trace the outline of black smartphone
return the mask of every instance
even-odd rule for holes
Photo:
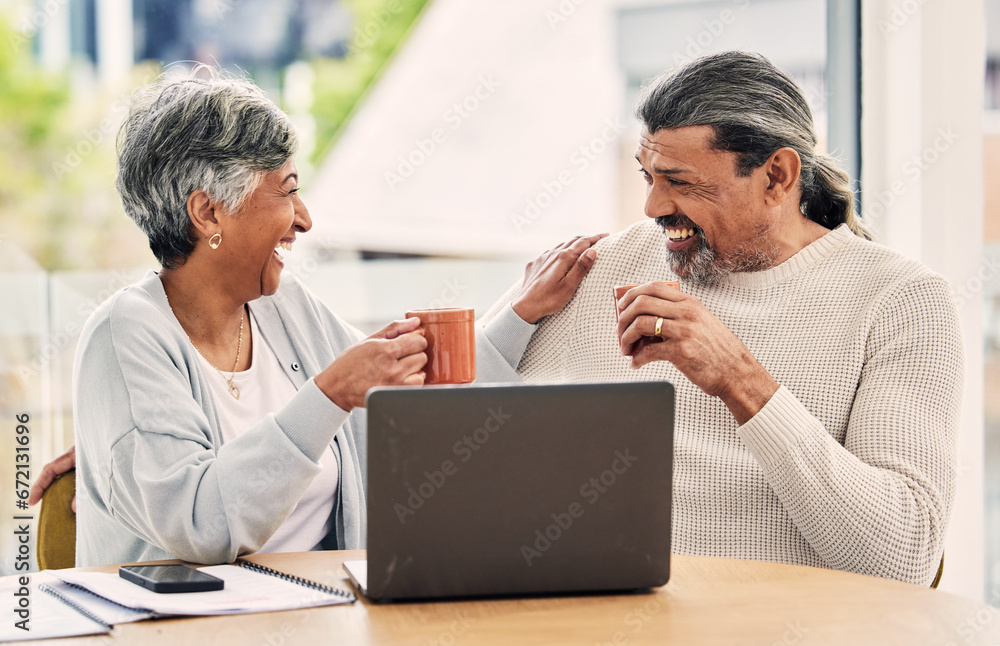
[[[204,573],[197,569],[183,564],[172,564],[168,565],[152,565],[120,566],[119,571],[120,577],[129,581],[158,593],[173,593],[196,592],[220,590],[224,588],[224,580],[214,576]]]

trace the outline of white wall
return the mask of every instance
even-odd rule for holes
[[[622,110],[623,84],[615,64],[612,0],[554,3],[519,0],[482,3],[463,0],[435,0],[421,17],[402,50],[367,95],[306,188],[314,223],[312,239],[329,247],[479,257],[531,257],[575,235],[613,230],[617,221],[618,143],[631,116]]]
[[[877,228],[881,242],[923,262],[946,277],[952,284],[965,335],[966,385],[959,451],[960,479],[946,545],[946,567],[941,589],[979,600],[984,596],[983,474],[984,457],[982,312],[983,228],[982,116],[985,51],[984,10],[982,0],[966,0],[950,3],[919,0],[874,0],[863,3],[862,50],[862,183],[865,215]]]

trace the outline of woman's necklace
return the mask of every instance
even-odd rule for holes
[[[229,386],[229,393],[238,401],[240,397],[240,389],[235,385],[234,381],[240,359],[246,307],[244,306],[241,316],[239,331],[237,352],[235,361],[231,376],[227,378],[225,374],[217,367],[213,363],[209,362],[227,382]],[[189,340],[194,348],[204,357],[206,356],[197,347],[188,335]],[[168,305],[169,307],[169,298],[167,298]]]
[[[245,313],[245,306],[241,315],[241,317],[238,340],[238,344],[236,358],[231,376],[227,379],[230,394],[238,401],[240,397],[240,391],[234,382],[235,376],[239,363],[244,325]],[[224,373],[212,364],[223,378],[226,379]]]

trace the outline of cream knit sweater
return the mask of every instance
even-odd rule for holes
[[[612,286],[677,278],[666,269],[664,234],[653,222],[643,222],[597,243],[598,261],[564,311],[541,320],[522,356],[517,372],[528,382],[670,380],[677,390],[672,548],[673,552],[783,562],[834,568],[924,584],[932,580],[941,556],[957,478],[957,446],[964,363],[959,323],[946,281],[920,264],[854,235],[845,225],[835,229],[777,267],[760,272],[734,274],[708,287],[682,282],[682,290],[698,298],[736,334],[782,387],[752,420],[740,427],[721,400],[705,395],[668,362],[658,362],[633,371],[617,347]],[[483,318],[489,322],[510,300],[510,293]]]

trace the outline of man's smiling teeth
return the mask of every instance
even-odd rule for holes
[[[275,248],[275,252],[280,259],[284,260],[284,255],[282,252],[283,249],[286,252],[290,252],[292,248],[292,243],[281,241]]]
[[[684,240],[695,234],[694,230],[689,228],[665,228],[665,232],[668,238],[672,240]]]

